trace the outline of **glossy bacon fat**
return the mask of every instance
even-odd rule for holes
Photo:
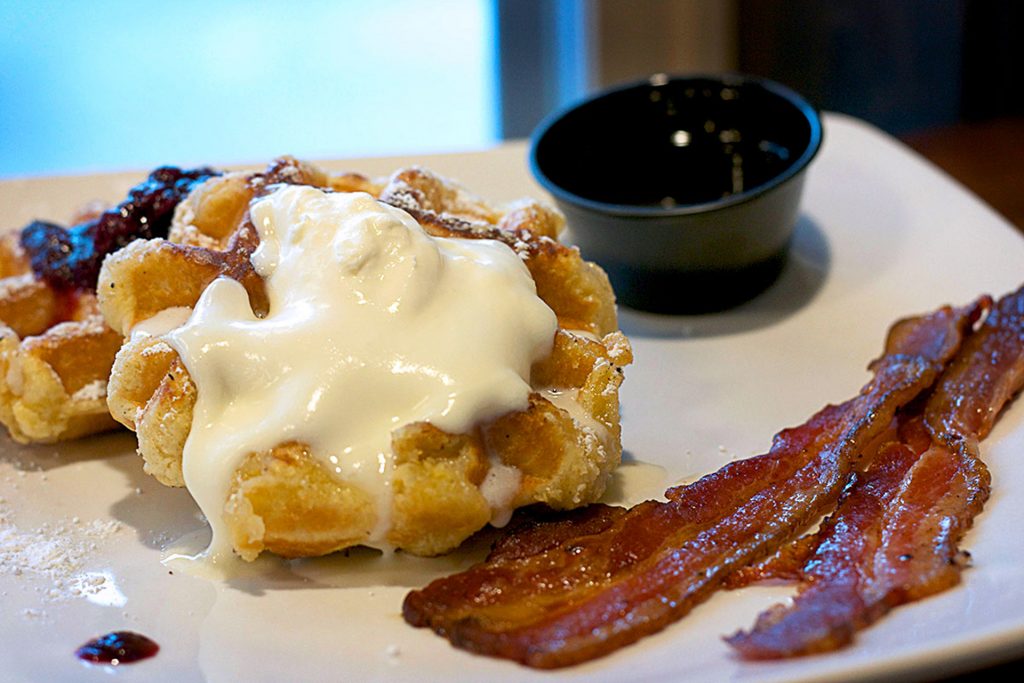
[[[767,454],[732,463],[694,483],[666,491],[667,502],[647,501],[628,510],[594,506],[552,526],[527,526],[503,540],[484,563],[408,594],[402,609],[411,625],[431,628],[460,648],[543,668],[560,667],[596,658],[667,626],[708,597],[735,570],[766,557],[832,508],[861,457],[891,425],[897,410],[930,388],[988,302],[983,300],[962,309],[944,308],[931,315],[900,321],[890,331],[884,354],[870,365],[874,377],[857,396],[841,404],[827,406],[801,426],[779,432]]]
[[[1024,289],[1001,299],[978,331],[970,336],[942,376],[924,406],[900,415],[899,439],[883,446],[872,464],[816,534],[793,545],[761,570],[761,576],[789,577],[795,573],[802,581],[801,590],[790,607],[776,607],[761,615],[752,630],[727,639],[743,657],[755,659],[778,658],[831,650],[849,643],[857,631],[873,623],[893,607],[937,593],[958,583],[969,556],[958,548],[959,541],[982,508],[989,492],[989,473],[978,453],[978,441],[987,435],[1004,405],[1024,385]],[[787,566],[800,555],[808,556],[801,566]]]

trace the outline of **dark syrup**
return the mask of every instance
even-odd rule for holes
[[[632,131],[621,140],[610,141],[600,150],[601,158],[588,160],[567,170],[564,182],[573,191],[581,196],[613,204],[667,208],[703,204],[746,192],[765,184],[788,168],[794,160],[787,146],[737,126],[739,122],[682,120],[678,117],[648,129]]]
[[[95,638],[84,644],[76,650],[75,656],[80,659],[91,663],[104,664],[115,666],[134,662],[155,656],[159,650],[159,645],[148,637],[129,631],[116,631]]]
[[[726,129],[720,138],[704,134],[697,135],[683,129],[662,133],[670,140],[686,139],[687,145],[667,145],[647,157],[645,170],[639,173],[645,177],[638,184],[624,183],[615,188],[609,187],[604,200],[626,205],[671,207],[702,204],[743,193],[766,183],[786,169],[790,160],[789,150],[779,144],[764,140],[745,141],[737,129]],[[621,164],[631,163],[624,159]]]
[[[547,132],[537,147],[537,158],[547,176],[564,189],[586,199],[624,206],[673,208],[700,205],[753,191],[779,177],[798,160],[799,150],[807,147],[810,127],[791,107],[759,92],[746,92],[709,83],[705,88],[674,85],[626,90],[570,113]]]

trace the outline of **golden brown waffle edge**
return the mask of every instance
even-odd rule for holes
[[[34,275],[20,246],[18,230],[0,235],[0,421],[14,440],[23,443],[50,443],[113,429],[118,425],[109,415],[105,400],[106,383],[115,353],[121,345],[121,337],[108,328],[99,314],[95,295],[90,292],[60,292]]]

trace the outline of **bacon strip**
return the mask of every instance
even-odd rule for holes
[[[933,392],[926,410],[926,420],[933,435],[938,439],[984,439],[990,432],[1004,405],[1024,385],[1024,361],[1021,357],[1024,344],[1024,287],[1001,298],[986,319],[980,330],[968,338],[962,351],[943,375],[940,386]]]
[[[484,563],[410,593],[403,604],[404,617],[413,626],[429,627],[459,647],[541,668],[562,667],[601,656],[669,625],[709,596],[731,572],[774,551],[830,508],[849,479],[859,455],[888,427],[898,409],[927,389],[956,352],[983,304],[977,303],[962,309],[944,308],[929,316],[905,320],[892,327],[883,356],[870,365],[875,375],[858,396],[838,406],[827,406],[802,426],[778,433],[768,454],[732,463],[692,484],[667,490],[667,503],[648,501],[621,513],[597,512],[599,530],[573,534],[567,525],[539,544],[536,531],[527,531],[522,543],[531,551],[514,553],[515,534]]]
[[[855,631],[882,615],[884,605],[867,603],[860,590],[873,566],[866,558],[871,558],[881,549],[885,512],[898,496],[898,490],[920,453],[899,443],[892,443],[882,449],[864,476],[850,490],[835,513],[811,539],[815,550],[809,561],[796,571],[796,576],[807,582],[791,609],[777,606],[760,615],[752,632],[734,634],[726,640],[747,659],[778,658],[833,649],[850,642]],[[768,575],[784,577],[775,566]]]
[[[990,476],[978,453],[978,443],[990,430],[1005,404],[1024,384],[1024,293],[1023,289],[1001,299],[978,332],[970,336],[940,379],[922,412],[900,435],[902,442],[885,446],[863,480],[858,482],[815,537],[817,550],[802,568],[803,588],[790,607],[775,607],[762,614],[751,631],[738,633],[726,640],[746,659],[769,659],[827,651],[848,644],[856,634],[895,607],[945,590],[957,584],[967,556],[957,546],[988,498]],[[782,560],[779,567],[766,569],[765,574],[783,575],[787,569]]]

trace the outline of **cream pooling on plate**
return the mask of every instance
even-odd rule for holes
[[[233,473],[245,455],[291,441],[307,443],[316,458],[343,479],[363,488],[377,503],[378,523],[367,544],[383,546],[390,523],[391,430],[421,420],[452,433],[468,432],[479,423],[528,406],[530,365],[550,352],[557,325],[555,314],[538,296],[527,268],[508,246],[496,241],[432,238],[408,214],[362,193],[327,193],[307,186],[282,186],[251,205],[251,216],[261,239],[251,261],[265,282],[270,304],[266,318],[254,316],[245,289],[234,280],[219,278],[206,289],[188,321],[166,337],[180,355],[198,389],[192,426],[182,459],[185,483],[214,529],[209,555],[215,559],[231,549],[221,517]],[[488,487],[493,507],[507,506],[508,489]]]

